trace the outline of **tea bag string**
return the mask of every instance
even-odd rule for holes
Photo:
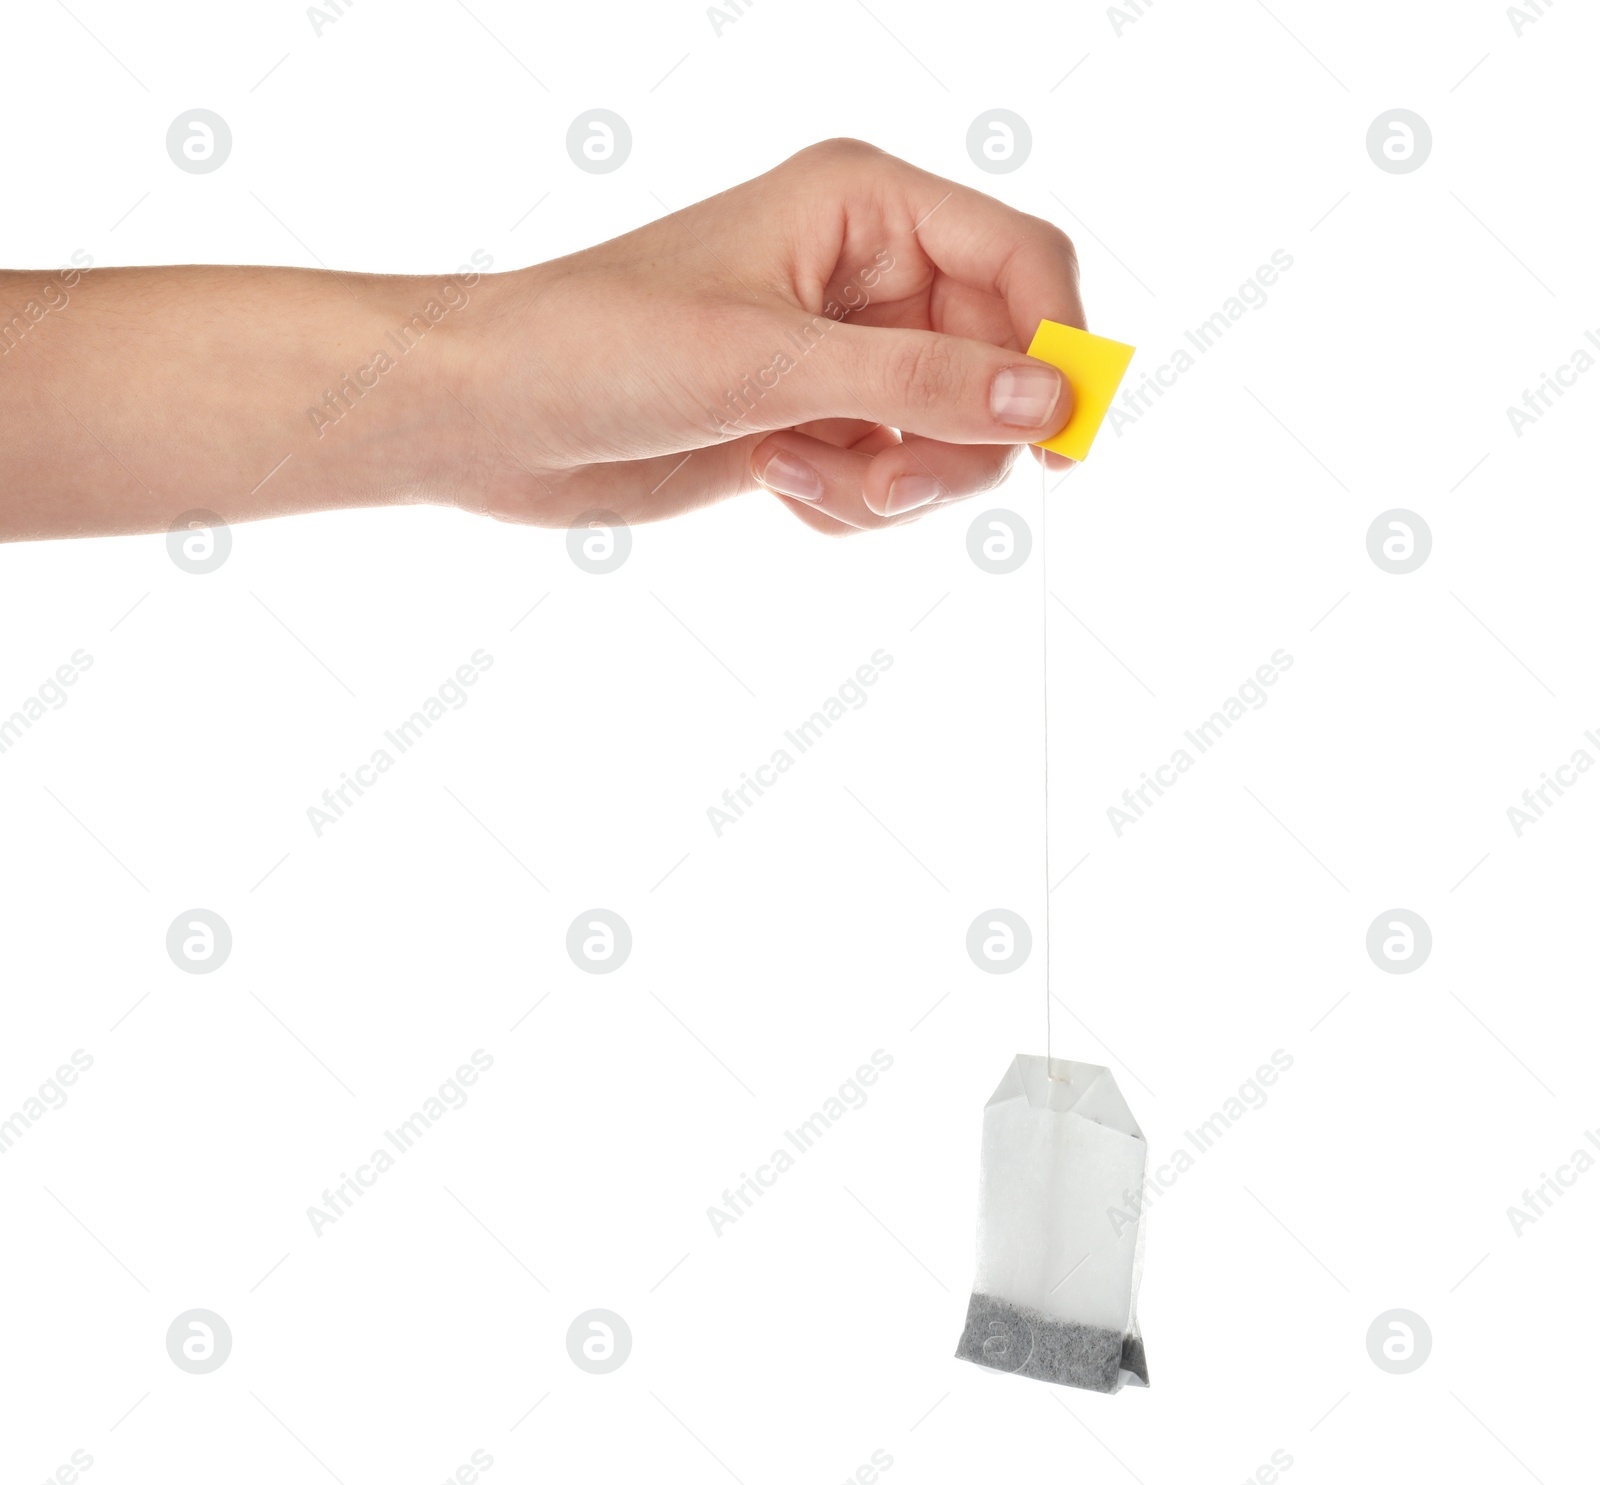
[[[1050,472],[1041,453],[1041,502],[1039,522],[1039,563],[1041,574],[1041,638],[1043,745],[1044,968],[1046,1025],[1046,1078],[1054,1078],[1052,1057],[1051,1012],[1050,795],[1049,770],[1050,759],[1049,724],[1048,602],[1049,598],[1047,520]]]

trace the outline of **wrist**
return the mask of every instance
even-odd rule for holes
[[[433,446],[425,462],[437,500],[473,514],[528,518],[527,503],[539,503],[551,462],[537,450],[545,420],[536,367],[532,311],[545,282],[538,266],[494,274],[473,274],[457,280],[456,306],[441,324],[440,356],[432,368],[429,393],[435,413]]]
[[[311,459],[321,463],[325,485],[337,504],[459,504],[460,486],[475,443],[464,406],[474,357],[469,319],[476,310],[481,274],[352,278],[338,274],[317,320],[325,332],[314,339],[316,368],[309,385],[317,388],[299,415]]]

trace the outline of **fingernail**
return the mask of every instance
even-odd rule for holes
[[[822,478],[811,465],[792,455],[781,451],[773,454],[758,477],[767,487],[782,494],[811,503],[818,503],[823,499],[824,489]]]
[[[891,481],[885,500],[884,515],[889,516],[898,515],[929,504],[941,493],[942,487],[939,481],[932,476],[920,474],[906,474],[898,477]]]
[[[1064,383],[1060,374],[1051,368],[1038,366],[1021,366],[1000,371],[995,377],[991,391],[991,411],[996,420],[1008,426],[1034,428],[1045,425],[1059,402]]]

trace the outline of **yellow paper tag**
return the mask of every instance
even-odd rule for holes
[[[1064,374],[1074,394],[1074,410],[1067,424],[1058,434],[1038,446],[1080,461],[1085,458],[1103,421],[1135,351],[1135,347],[1045,319],[1041,321],[1027,353],[1054,366]]]

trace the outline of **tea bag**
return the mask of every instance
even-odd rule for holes
[[[956,1356],[995,1370],[1102,1392],[1117,1392],[1126,1382],[1148,1387],[1148,1370],[1135,1312],[1142,1267],[1144,1228],[1142,1192],[1148,1146],[1108,1068],[1083,1063],[1019,1054],[985,1107],[980,1169],[976,1277]]]

